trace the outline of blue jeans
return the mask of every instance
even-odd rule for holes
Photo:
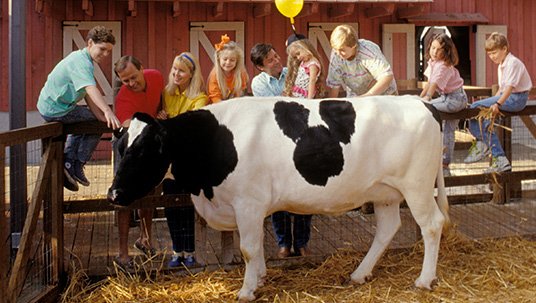
[[[75,135],[69,134],[67,137],[64,150],[64,157],[74,160],[79,160],[85,163],[90,159],[100,140],[101,136],[100,134],[85,134]],[[61,122],[67,124],[71,124],[79,122],[96,121],[97,119],[91,111],[90,109],[80,106],[76,106],[72,111],[61,117],[50,117],[41,115],[46,122]]]
[[[301,248],[307,247],[307,244],[310,238],[310,227],[312,215],[304,215],[292,214],[294,217],[294,231],[292,234],[291,213],[284,211],[279,211],[271,215],[273,227],[274,229],[279,247],[291,247],[294,243],[294,250],[296,251]]]
[[[492,157],[505,156],[499,139],[494,129],[489,130],[491,123],[487,118],[482,121],[482,129],[480,126],[478,120],[472,118],[469,122],[470,133],[478,140],[480,140],[487,145],[491,150]],[[526,106],[528,99],[528,92],[524,92],[520,93],[512,93],[500,108],[501,110],[511,112],[517,112],[522,110]],[[495,96],[474,102],[471,106],[471,108],[483,107],[488,108],[495,104],[500,97],[500,96]],[[504,119],[502,119],[496,123],[503,123]]]
[[[188,206],[184,207],[165,207],[165,214],[172,241],[173,251],[179,253],[183,251],[186,252],[191,253],[195,251],[195,210],[193,206]],[[173,179],[164,179],[163,184],[163,194],[180,194],[184,193]]]
[[[437,110],[448,113],[452,113],[460,111],[466,108],[468,101],[467,96],[463,88],[460,88],[448,94],[441,94],[440,97],[434,99],[430,102]],[[443,120],[443,144],[447,149],[443,156],[443,163],[448,165],[451,161],[454,150],[455,140],[455,130],[458,124],[459,120]]]

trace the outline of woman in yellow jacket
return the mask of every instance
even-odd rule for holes
[[[164,91],[164,97],[163,108],[157,115],[157,119],[163,119],[172,118],[187,111],[203,107],[207,104],[208,97],[205,93],[205,87],[201,72],[197,58],[190,53],[185,52],[174,58],[173,65],[169,74],[169,78],[168,83]],[[185,266],[195,266],[194,254],[195,248],[195,210],[193,206],[186,207],[169,207],[165,208],[165,213],[173,245],[173,249],[174,253],[167,267],[176,267],[181,266],[182,262]],[[171,175],[169,173],[163,181],[163,194],[178,194],[185,193],[181,187],[171,178],[166,178]]]

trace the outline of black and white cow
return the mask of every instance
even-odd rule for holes
[[[449,225],[448,206],[441,167],[442,137],[438,114],[431,106],[412,96],[379,96],[375,97],[348,99],[307,100],[277,97],[273,98],[240,98],[208,106],[199,110],[188,112],[172,119],[159,121],[142,114],[135,114],[127,134],[122,138],[123,158],[107,197],[112,203],[124,205],[144,196],[160,182],[171,163],[175,179],[191,196],[197,212],[214,228],[220,230],[239,230],[240,246],[246,266],[244,284],[238,295],[241,301],[254,300],[254,294],[266,273],[263,248],[263,222],[265,217],[277,211],[284,210],[300,214],[341,214],[357,207],[368,201],[374,202],[377,225],[376,234],[370,250],[358,268],[351,274],[351,280],[361,284],[371,277],[372,269],[400,227],[399,204],[405,199],[422,232],[425,245],[424,261],[422,271],[415,283],[418,288],[431,289],[436,279],[436,267],[442,227]],[[437,179],[438,190],[437,204],[434,198],[434,185]]]

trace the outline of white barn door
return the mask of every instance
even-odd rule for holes
[[[396,78],[411,79],[416,77],[415,68],[415,24],[383,24],[382,45],[382,50],[388,62],[390,63]],[[404,45],[405,49],[393,49],[393,34],[405,34],[405,38],[406,44]],[[405,72],[397,70],[398,66],[405,63]],[[395,57],[400,57],[400,55],[395,55],[395,51],[398,54],[405,54],[405,58],[399,58],[395,61]]]
[[[63,21],[63,57],[69,55],[72,51],[86,47],[86,37],[82,35],[82,32],[86,33],[94,27],[98,25],[104,26],[111,31],[115,38],[116,42],[109,57],[99,64],[95,64],[94,74],[97,83],[103,93],[104,98],[107,103],[111,105],[114,103],[114,95],[111,83],[117,79],[114,70],[114,64],[121,56],[121,22],[96,22],[92,21],[88,22],[84,21]],[[106,66],[106,69],[100,68]]]

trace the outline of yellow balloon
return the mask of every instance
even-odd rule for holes
[[[292,18],[299,14],[303,6],[303,0],[275,0],[275,3],[277,8],[283,16],[293,19]]]

